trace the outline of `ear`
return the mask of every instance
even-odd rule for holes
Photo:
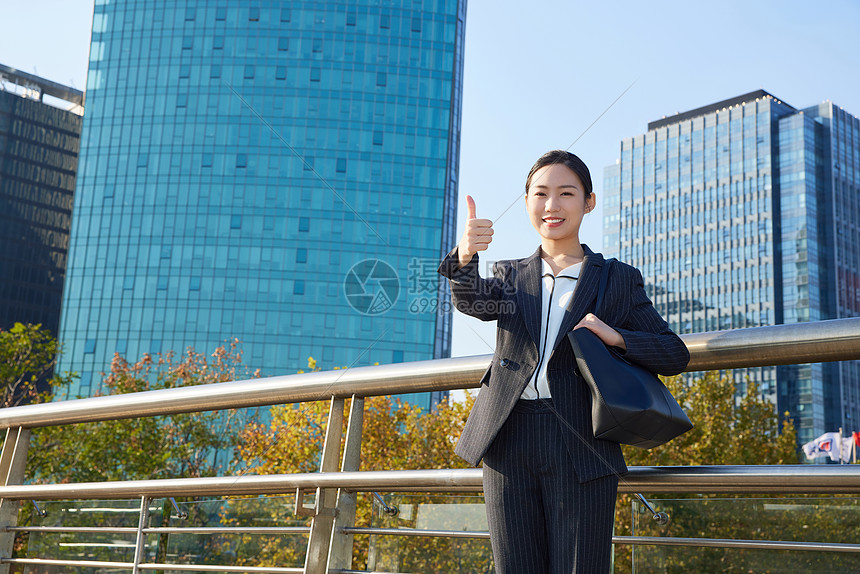
[[[585,212],[588,213],[592,211],[596,205],[596,195],[593,191],[585,201]]]

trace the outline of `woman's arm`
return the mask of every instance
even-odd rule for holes
[[[664,375],[674,375],[684,371],[689,361],[689,352],[685,344],[669,327],[653,306],[645,291],[641,273],[634,268],[625,265],[630,276],[629,294],[629,309],[622,324],[614,328],[607,324],[591,313],[587,314],[575,328],[589,328],[607,345],[620,348],[626,358],[656,373]]]
[[[625,357],[647,368],[653,372],[664,375],[675,375],[683,372],[689,361],[690,356],[686,345],[669,327],[667,323],[656,310],[645,292],[643,278],[638,269],[631,268],[634,273],[632,293],[632,306],[622,327],[616,329],[624,339],[626,346]]]
[[[497,320],[501,306],[497,304],[503,297],[505,291],[504,287],[508,266],[497,263],[493,266],[494,277],[487,279],[481,278],[478,271],[479,265],[479,256],[475,253],[464,267],[460,267],[459,246],[444,258],[438,270],[440,274],[449,279],[454,305],[459,311],[484,321]]]

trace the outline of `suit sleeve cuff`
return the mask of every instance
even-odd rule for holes
[[[447,254],[441,263],[438,269],[438,273],[447,278],[453,280],[457,280],[478,273],[478,256],[476,253],[467,265],[462,267],[460,266],[458,248],[456,247]]]

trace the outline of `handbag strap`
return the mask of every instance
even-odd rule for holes
[[[600,317],[600,311],[602,306],[610,269],[612,265],[616,260],[614,257],[604,261],[599,282],[597,298],[594,309],[594,314],[598,317]]]

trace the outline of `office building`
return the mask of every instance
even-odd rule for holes
[[[687,333],[822,320],[860,315],[860,245],[858,188],[860,184],[860,120],[829,101],[799,110],[762,90],[651,122],[646,133],[622,140],[618,163],[605,169],[604,237],[606,254],[639,265],[655,305],[678,333]],[[804,443],[826,431],[855,429],[860,422],[860,362],[758,368],[733,371],[742,391],[748,378],[755,381],[781,412],[789,412],[798,427],[799,442]]]
[[[80,140],[83,92],[0,64],[0,329],[10,329],[16,322],[39,324],[56,336],[58,331]]]
[[[74,394],[92,395],[115,351],[133,359],[145,353],[211,349],[234,336],[242,342],[245,363],[270,376],[305,370],[310,355],[324,368],[441,358],[450,355],[450,315],[435,313],[442,288],[432,265],[455,240],[465,0],[450,0],[392,5],[373,1],[299,2],[269,1],[224,2],[96,1],[88,78],[88,95],[61,333],[67,351],[60,367],[82,373]],[[426,408],[432,399],[423,395],[410,398]]]

